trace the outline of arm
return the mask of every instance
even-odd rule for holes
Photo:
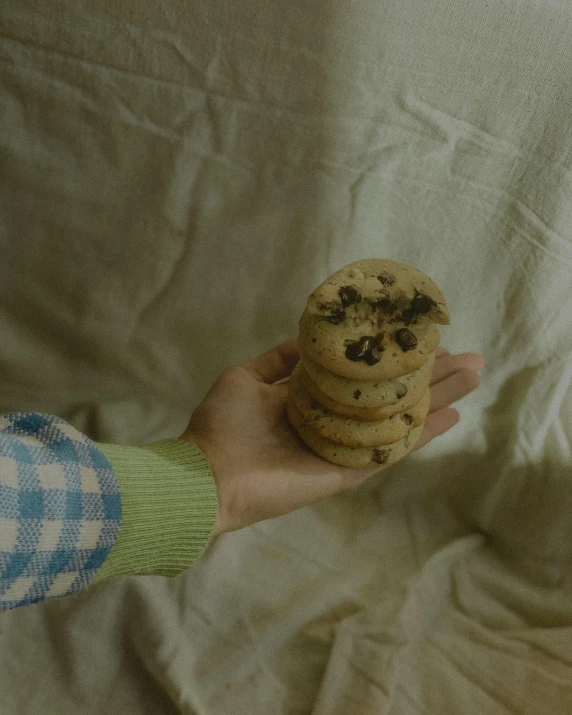
[[[31,413],[0,416],[0,610],[67,595],[107,577],[125,574],[177,575],[200,557],[214,535],[284,514],[357,485],[381,469],[368,471],[338,467],[317,457],[302,443],[287,421],[284,408],[287,388],[284,383],[298,359],[296,340],[288,340],[260,357],[225,371],[193,414],[188,427],[180,439],[166,440],[142,447],[96,444],[58,417]],[[431,409],[418,448],[455,425],[459,414],[448,406],[474,389],[478,383],[477,371],[483,367],[482,357],[472,354],[453,356],[440,348],[433,373]]]
[[[7,414],[0,418],[0,608],[4,609],[70,593],[87,585],[109,553],[117,537],[121,521],[121,502],[116,479],[110,463],[92,442],[58,418],[34,413]]]
[[[0,610],[71,594],[98,580],[119,574],[150,574],[175,575],[186,568],[202,554],[209,540],[217,514],[217,494],[209,464],[196,446],[177,440],[166,440],[142,448],[111,445],[97,445],[58,417],[33,413],[0,416]]]

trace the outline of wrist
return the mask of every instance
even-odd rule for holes
[[[210,463],[198,446],[179,440],[165,440],[142,447],[129,447],[114,445],[98,445],[114,468],[121,493],[123,516],[120,532],[114,547],[98,573],[96,581],[113,575],[136,574],[173,576],[187,568],[200,557],[212,539],[218,511],[218,500]]]
[[[219,478],[221,471],[220,459],[216,449],[201,435],[187,429],[184,434],[179,437],[180,441],[184,442],[194,448],[198,449],[208,463],[213,482],[216,490],[217,509],[215,522],[212,531],[213,538],[221,534],[232,530],[232,528],[228,528],[228,520],[224,516],[224,510],[221,503],[220,493]]]

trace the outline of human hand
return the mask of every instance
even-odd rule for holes
[[[218,379],[192,416],[189,425],[180,439],[196,444],[210,460],[218,492],[219,510],[215,530],[217,534],[238,529],[262,520],[282,515],[337,493],[353,488],[385,467],[368,470],[339,467],[318,457],[300,439],[288,421],[285,410],[288,386],[284,380],[289,376],[299,358],[296,338],[290,338],[257,358],[227,369]],[[431,405],[422,436],[414,449],[420,448],[455,425],[460,415],[450,405],[476,388],[480,382],[477,373],[484,365],[483,357],[472,353],[453,355],[438,347],[431,382]]]

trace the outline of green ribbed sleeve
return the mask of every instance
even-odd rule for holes
[[[174,576],[186,569],[201,556],[211,540],[217,515],[217,492],[210,464],[197,446],[175,439],[161,441],[142,447],[136,447],[105,444],[97,445],[113,466],[120,489],[123,515],[119,535],[111,552],[98,571],[94,582],[113,576],[130,574]]]

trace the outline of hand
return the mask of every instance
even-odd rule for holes
[[[316,456],[300,439],[289,423],[285,413],[287,386],[285,381],[298,361],[297,338],[290,338],[257,358],[226,370],[219,378],[192,416],[190,422],[181,439],[194,443],[202,450],[211,463],[218,492],[219,510],[215,532],[220,533],[235,530],[259,521],[285,514],[339,492],[355,487],[385,467],[368,470],[339,467]],[[415,448],[420,448],[455,425],[460,416],[450,405],[476,388],[480,382],[477,373],[484,365],[483,357],[475,354],[450,355],[446,350],[438,347],[431,383],[431,406],[422,436]]]

